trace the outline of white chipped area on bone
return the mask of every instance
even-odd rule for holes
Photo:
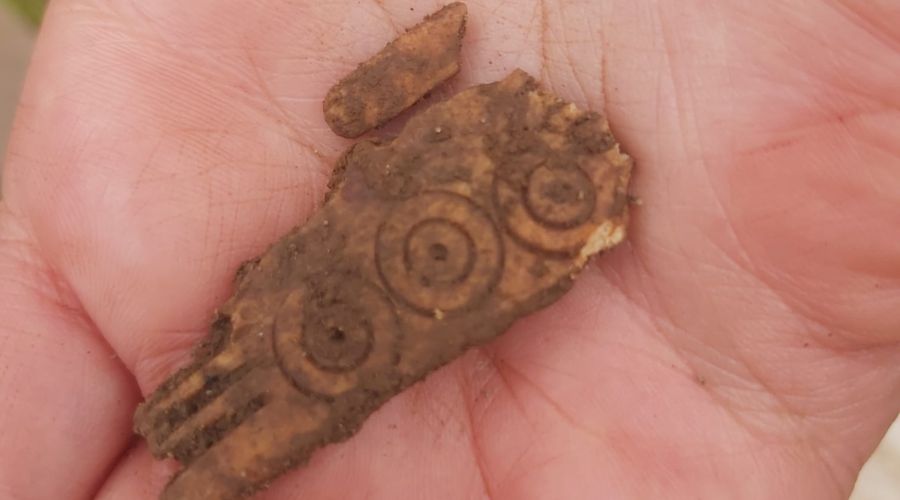
[[[621,242],[625,236],[625,227],[620,223],[614,223],[611,221],[606,221],[597,228],[589,237],[587,242],[582,248],[577,259],[577,265],[581,266],[592,256],[601,251],[612,247]]]

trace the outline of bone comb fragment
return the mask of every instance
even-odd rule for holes
[[[197,352],[192,364],[169,379],[139,408],[134,423],[156,457],[176,457],[184,466],[162,494],[166,500],[236,499],[256,491],[324,445],[346,439],[386,400],[461,354],[466,348],[492,340],[517,319],[560,298],[591,255],[617,244],[625,235],[630,159],[620,151],[602,115],[583,111],[545,92],[525,73],[517,70],[500,82],[474,87],[413,117],[393,141],[362,141],[351,148],[339,162],[327,203],[304,225],[291,232],[239,271],[234,294],[218,311],[209,339]]]

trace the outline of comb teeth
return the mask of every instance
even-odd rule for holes
[[[229,414],[223,415],[210,424],[202,427],[203,432],[199,434],[199,438],[193,440],[184,439],[172,446],[172,455],[183,464],[187,465],[230,432],[266,405],[268,398],[264,395],[259,395],[248,401],[246,405]]]
[[[265,378],[263,372],[257,370],[250,373],[243,373],[228,386],[205,405],[179,422],[169,434],[160,437],[159,453],[174,457],[186,465],[188,464],[265,405],[269,398],[267,394],[258,392]]]
[[[208,447],[217,435],[227,432],[248,415],[265,403],[265,397],[251,404],[260,394],[262,382],[256,372],[265,367],[266,363],[260,363],[258,347],[245,341],[227,344],[224,348],[187,368],[138,409],[135,420],[137,432],[146,437],[152,453],[158,457],[174,456],[180,460],[188,461]],[[192,432],[208,426],[209,430],[197,434],[192,438],[187,438]],[[266,339],[259,339],[257,345],[263,343]]]
[[[208,499],[225,500],[241,498],[260,488],[280,472],[295,464],[299,452],[306,450],[301,456],[305,456],[327,438],[328,426],[322,425],[327,421],[330,411],[327,404],[298,395],[294,397],[277,397],[269,401],[249,400],[247,408],[252,408],[241,420],[210,442],[204,450],[194,456],[191,465],[183,469],[167,487],[162,496],[162,500]],[[289,386],[285,383],[283,388],[290,391]]]
[[[166,488],[162,498],[184,500],[229,500],[243,497],[262,487],[273,477],[299,460],[305,459],[311,451],[322,443],[334,439],[329,437],[335,430],[327,423],[332,407],[322,399],[303,394],[290,382],[271,354],[272,335],[264,334],[235,336],[224,348],[189,367],[139,409],[137,431],[146,437],[153,454],[159,457],[174,457],[185,466]]]
[[[204,388],[160,411],[152,421],[152,426],[155,430],[156,443],[164,443],[183,424],[197,414],[205,409],[231,387],[246,377],[252,368],[247,365],[242,365],[229,372],[206,374]]]

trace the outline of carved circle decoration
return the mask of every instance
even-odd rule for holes
[[[378,230],[375,252],[378,271],[386,287],[396,297],[410,307],[424,314],[449,313],[474,306],[494,289],[503,272],[504,250],[500,235],[490,216],[468,198],[455,193],[434,191],[420,194],[398,204]]]
[[[497,177],[494,183],[494,199],[505,230],[521,244],[534,252],[553,257],[564,258],[576,255],[587,241],[595,226],[591,223],[597,210],[597,187],[589,175],[582,168],[572,167],[561,168],[539,165],[517,178]]]
[[[337,396],[357,386],[364,371],[396,365],[400,326],[391,302],[381,289],[365,280],[352,275],[332,275],[320,279],[312,278],[307,286],[290,294],[283,304],[276,320],[273,342],[274,353],[279,366],[289,380],[302,392],[329,397]]]

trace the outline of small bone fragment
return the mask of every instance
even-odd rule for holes
[[[287,470],[306,461],[316,448],[351,437],[374,410],[399,392],[460,355],[464,350],[497,337],[516,319],[554,302],[569,288],[589,257],[620,242],[625,236],[631,159],[620,151],[605,119],[540,90],[532,77],[517,70],[500,82],[474,87],[413,117],[394,141],[360,141],[339,160],[326,204],[306,223],[281,239],[259,258],[240,267],[233,296],[220,308],[208,340],[197,351],[193,362],[162,385],[136,412],[135,426],[157,457],[176,457],[184,466],[162,494],[165,500],[233,500],[253,493]]]
[[[461,43],[465,31],[467,11],[465,3],[457,2],[448,5],[427,17],[422,22],[401,35],[331,88],[323,102],[326,121],[333,131],[340,136],[354,138],[386,122],[414,104],[441,83],[458,72]]]

